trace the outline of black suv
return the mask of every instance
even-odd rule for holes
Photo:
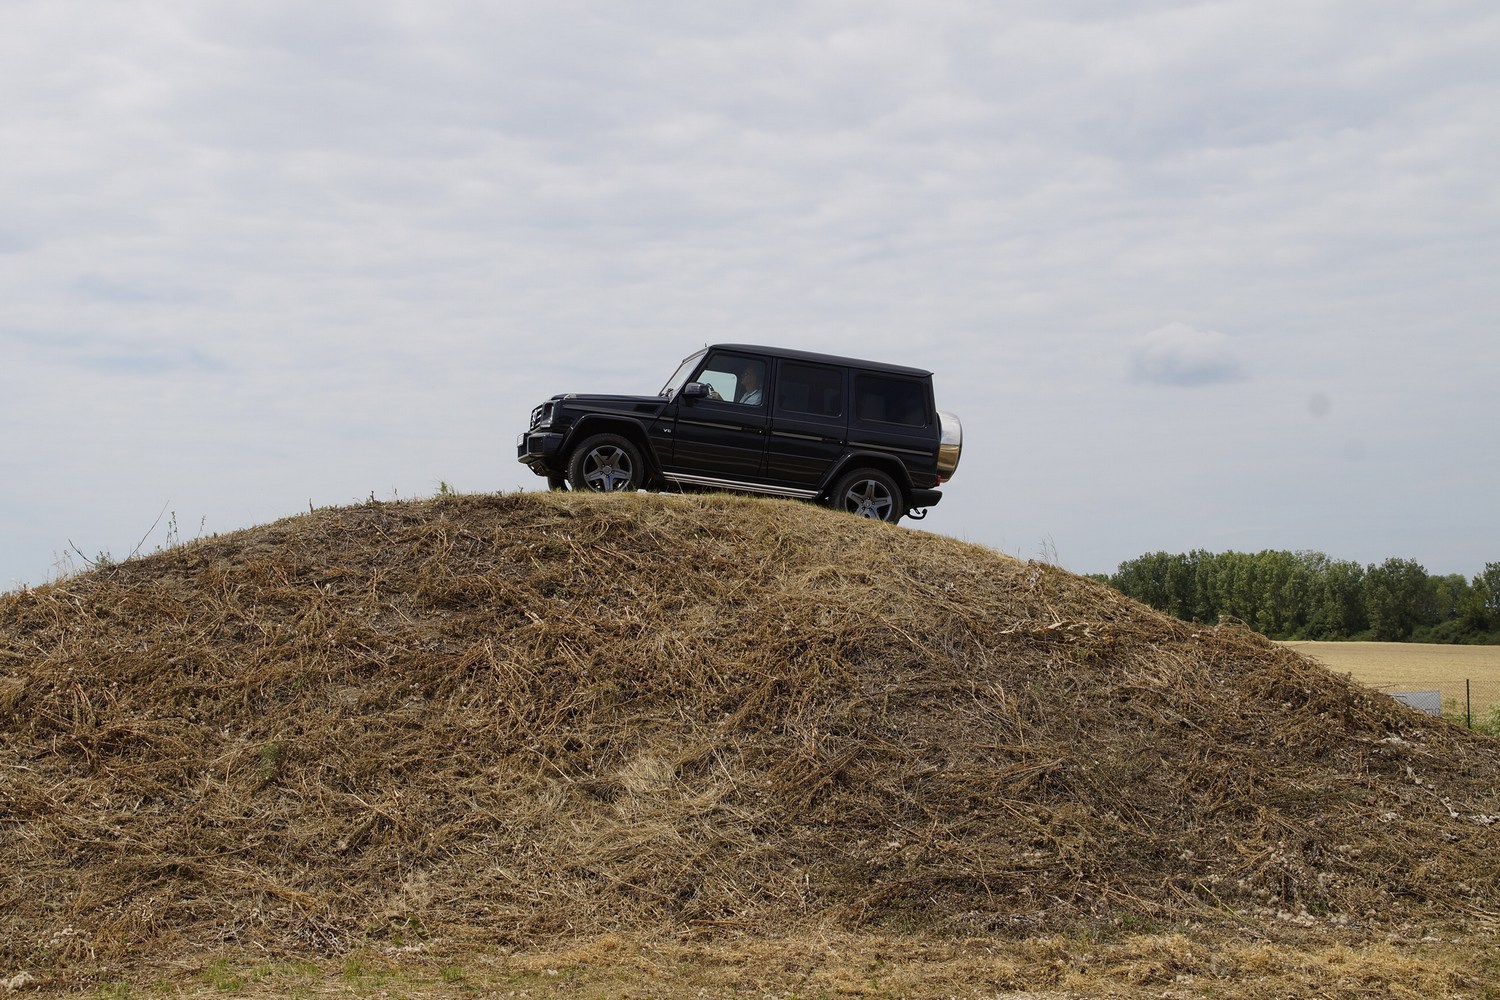
[[[956,471],[961,448],[961,427],[956,417],[936,410],[930,371],[768,346],[710,345],[685,359],[657,396],[561,394],[536,407],[518,443],[518,459],[555,488],[603,491],[669,488],[731,490],[818,501],[868,517],[894,522],[904,515],[920,518],[942,498],[937,488]]]

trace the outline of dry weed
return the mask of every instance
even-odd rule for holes
[[[966,544],[787,503],[720,497],[525,494],[368,505],[315,512],[0,598],[0,972],[23,969],[59,981],[183,951],[252,947],[267,955],[338,955],[356,944],[437,939],[525,943],[656,929],[683,940],[828,926],[955,937],[1199,922],[1384,931],[1413,924],[1483,927],[1499,911],[1500,744],[1408,710],[1238,626],[1192,627],[1152,612],[1091,581]]]

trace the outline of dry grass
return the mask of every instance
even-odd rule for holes
[[[612,935],[712,949],[730,941],[891,940],[894,959],[919,942],[1094,941],[1137,927],[1199,928],[1184,945],[1313,933],[1357,939],[1491,934],[1500,896],[1493,858],[1500,843],[1500,744],[1415,713],[1237,627],[1188,627],[1085,579],[969,545],[794,504],[719,497],[522,494],[324,510],[0,598],[0,981],[16,970],[57,988],[160,967],[175,955],[223,954],[320,961],[414,945],[445,954],[544,953]]]

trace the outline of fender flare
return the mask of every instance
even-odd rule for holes
[[[578,444],[595,434],[616,434],[626,438],[639,449],[647,467],[646,471],[650,481],[659,482],[662,478],[661,465],[644,426],[637,420],[598,414],[585,414],[575,421],[568,431],[559,453],[565,464]]]
[[[903,503],[907,501],[914,486],[906,469],[901,461],[891,456],[872,452],[851,452],[833,465],[829,473],[819,485],[818,498],[825,502],[830,499],[829,492],[842,476],[852,469],[863,467],[876,469],[891,476],[901,490]]]

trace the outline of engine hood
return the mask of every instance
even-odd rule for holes
[[[652,415],[660,413],[668,401],[665,397],[658,396],[610,394],[567,393],[554,396],[551,401],[559,407],[578,412],[610,412]]]

